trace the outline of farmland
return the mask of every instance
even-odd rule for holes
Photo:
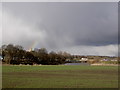
[[[116,66],[89,66],[71,65],[72,66],[66,65],[50,65],[32,66],[21,66],[15,65],[17,66],[10,65],[8,66],[3,66],[2,69],[3,74],[2,78],[2,87],[5,88],[117,88],[118,86],[118,67]]]

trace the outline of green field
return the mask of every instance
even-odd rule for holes
[[[39,66],[3,66],[2,69],[3,74],[2,78],[2,87],[5,88],[117,88],[118,86],[118,67],[116,66],[90,66],[70,65],[72,66],[64,65],[46,65],[47,66],[43,65]]]

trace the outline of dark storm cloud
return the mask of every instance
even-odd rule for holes
[[[26,47],[36,39],[41,46],[42,47],[46,47],[50,49],[55,48],[53,49],[60,48],[76,46],[84,45],[85,46],[101,46],[113,44],[117,44],[118,35],[118,31],[117,24],[118,18],[117,2],[115,3],[99,3],[91,3],[70,3],[66,2],[62,3],[44,3],[40,2],[34,3],[27,3],[23,2],[25,3],[3,3],[3,11],[7,12],[7,14],[11,13],[13,15],[13,19],[15,16],[17,20],[18,18],[23,21],[24,25],[30,26],[29,27],[27,31],[26,29],[26,33],[30,33],[30,35],[27,35],[23,42],[22,43],[23,38],[20,33],[15,33],[17,34],[13,37],[20,36],[18,39],[16,37],[16,41],[20,40],[22,45]],[[18,30],[20,31],[21,30],[22,32],[23,28],[22,28]],[[4,39],[8,36],[4,35]],[[34,34],[39,33],[38,36]],[[28,44],[27,40],[28,41],[30,42]],[[12,38],[10,41],[12,42]],[[20,27],[15,27],[18,28]],[[25,27],[24,30],[25,32]]]

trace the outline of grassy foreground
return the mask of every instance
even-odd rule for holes
[[[74,66],[74,65],[69,66],[59,65],[53,65],[48,66],[42,65],[44,66],[3,66],[2,69],[3,74],[2,79],[3,77],[2,86],[4,88],[117,88],[118,86],[118,67],[116,66],[82,66],[78,65]]]

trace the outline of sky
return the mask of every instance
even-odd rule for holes
[[[9,43],[22,45],[26,50],[30,49],[31,48],[45,48],[49,51],[66,51],[69,53],[76,55],[90,55],[111,56],[117,56],[118,52],[118,3],[116,2],[83,2],[32,2],[3,2],[2,5],[2,9],[0,9],[0,16],[2,12],[2,25],[0,28],[2,27],[2,44],[9,44]]]

